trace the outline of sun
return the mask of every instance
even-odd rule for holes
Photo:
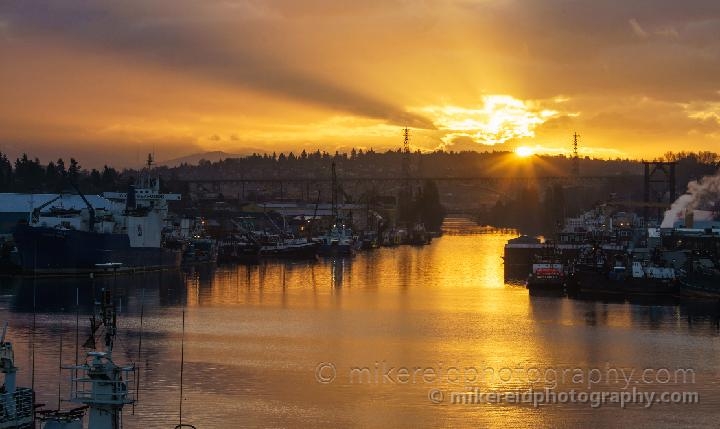
[[[534,154],[534,152],[532,148],[527,146],[520,146],[515,149],[515,154],[520,157],[528,157]]]

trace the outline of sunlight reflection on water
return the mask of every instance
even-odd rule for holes
[[[247,427],[516,427],[712,426],[720,414],[718,384],[720,342],[713,314],[702,308],[613,304],[548,297],[530,297],[524,288],[503,283],[502,249],[510,234],[469,235],[445,235],[426,247],[383,248],[348,259],[222,267],[214,270],[202,269],[189,273],[117,279],[118,288],[125,292],[116,361],[136,361],[140,366],[141,393],[133,416],[128,408],[123,419],[127,428],[173,427],[178,419],[181,303],[187,301],[183,420],[202,428]],[[362,382],[350,376],[353,368],[475,368],[605,368],[609,365],[626,368],[694,368],[697,383],[681,388],[700,392],[700,404],[618,408],[610,405],[593,410],[587,405],[561,404],[536,407],[512,404],[465,405],[429,402],[428,391],[435,388],[448,392],[472,386],[498,391],[533,387],[522,377],[506,381],[497,378],[466,383],[442,377],[431,382],[416,379],[414,383]],[[37,283],[36,385],[40,401],[55,406],[58,386],[59,338],[64,337],[63,363],[75,361],[75,287],[81,287],[83,296],[90,294],[89,280],[79,281],[45,281]],[[3,284],[0,317],[10,321],[10,338],[15,342],[21,385],[30,385],[30,343],[32,320],[32,284],[18,281]],[[315,373],[319,363],[332,363],[337,377],[329,383],[318,383]],[[144,289],[143,347],[138,357],[139,312]],[[96,288],[111,285],[113,279],[97,280]],[[656,384],[651,388],[661,391],[676,387]],[[89,306],[88,298],[82,306],[81,323]],[[568,380],[558,388],[577,387]]]

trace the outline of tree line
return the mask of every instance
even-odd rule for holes
[[[100,170],[94,168],[90,170],[83,169],[79,162],[73,157],[67,163],[61,158],[43,165],[37,157],[31,159],[26,153],[12,162],[7,155],[0,151],[0,192],[45,192],[56,193],[67,191],[74,184],[80,187],[86,193],[97,193],[117,189],[121,182],[121,174],[113,168],[106,165]]]

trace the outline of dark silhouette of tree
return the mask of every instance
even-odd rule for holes
[[[7,192],[11,190],[12,186],[13,178],[13,174],[12,165],[6,155],[0,152],[0,191]]]
[[[15,166],[15,174],[18,190],[27,192],[40,189],[42,185],[44,177],[44,170],[37,158],[30,160],[25,152],[20,158],[16,159]]]
[[[90,182],[94,191],[98,192],[98,191],[102,190],[102,176],[100,172],[96,169],[93,168],[90,173]]]
[[[75,158],[71,158],[70,161],[70,166],[68,167],[68,171],[67,173],[68,177],[72,184],[73,183],[78,183],[78,181],[80,173],[81,166],[80,165]]]
[[[431,180],[426,180],[423,185],[422,189],[418,196],[416,204],[420,219],[424,224],[426,229],[432,231],[440,231],[441,226],[445,215],[445,210],[440,201],[440,195],[436,183]]]
[[[105,165],[102,172],[101,177],[102,188],[106,190],[112,189],[113,186],[117,183],[118,175],[117,171],[113,168],[111,168]]]

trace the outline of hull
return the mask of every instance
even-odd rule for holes
[[[330,244],[322,244],[318,249],[317,253],[322,256],[352,256],[354,253],[354,247],[349,244],[343,244],[334,243]]]
[[[562,264],[555,261],[542,261],[533,264],[531,273],[528,277],[526,284],[531,293],[539,291],[557,293],[561,294],[565,292],[565,281],[564,268]]]
[[[607,274],[600,271],[589,269],[578,269],[569,276],[567,288],[568,295],[578,298],[610,300],[625,300],[625,291],[622,282],[618,280],[608,278]]]
[[[593,298],[641,299],[654,298],[670,298],[676,295],[678,290],[676,282],[672,279],[656,279],[644,277],[639,278],[631,277],[614,277],[605,272],[587,269],[574,272],[568,284],[568,293],[575,296]]]
[[[41,227],[18,226],[14,233],[14,239],[19,252],[21,271],[27,273],[56,274],[71,274],[76,273],[151,270],[180,267],[181,251],[154,247],[131,247],[127,235],[102,233]],[[121,264],[115,267],[107,264]]]
[[[183,265],[190,265],[208,263],[216,263],[218,259],[218,248],[214,240],[206,239],[202,239],[200,240],[193,240],[188,247],[183,253],[182,261]]]
[[[564,279],[560,278],[552,279],[544,279],[534,278],[530,277],[526,282],[526,286],[531,292],[540,291],[551,292],[564,293],[565,289],[565,284]]]
[[[260,256],[293,259],[316,259],[318,247],[316,243],[307,242],[309,243],[293,244],[282,244],[271,246],[262,246],[260,250]]]
[[[681,298],[694,299],[706,299],[715,300],[720,298],[720,277],[716,276],[692,276],[690,277],[681,278],[679,282],[678,294]]]
[[[221,264],[230,263],[249,263],[253,264],[259,262],[261,246],[257,244],[237,241],[228,241],[223,243],[219,246],[217,262]]]

